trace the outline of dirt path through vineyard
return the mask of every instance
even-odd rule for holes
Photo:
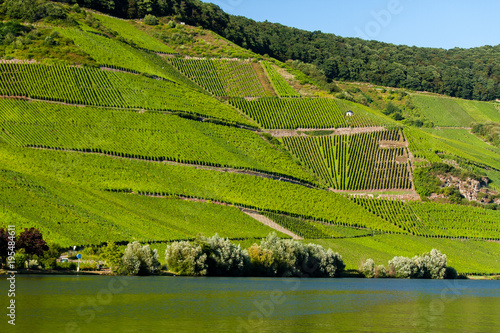
[[[387,130],[383,127],[359,127],[355,128],[331,128],[315,129],[311,128],[303,129],[302,128],[296,129],[280,129],[264,130],[262,131],[268,133],[275,137],[303,136],[307,136],[306,132],[323,131],[331,131],[332,133],[324,136],[347,135],[365,133],[378,132]]]
[[[248,215],[258,221],[278,231],[288,235],[297,240],[302,240],[303,238],[286,229],[265,216],[249,210],[243,209],[242,212]]]

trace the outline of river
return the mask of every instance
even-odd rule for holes
[[[15,313],[16,317],[15,326],[9,325],[7,314],[9,284],[5,276],[1,277],[0,286],[3,313],[0,327],[1,332],[197,332],[500,332],[500,281],[445,280],[345,279],[220,278],[162,277],[56,276],[52,275],[25,275],[16,277]]]

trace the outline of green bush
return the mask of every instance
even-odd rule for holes
[[[147,14],[144,18],[144,23],[148,25],[152,25],[153,26],[158,25],[158,20],[156,16],[149,14]]]
[[[447,256],[438,250],[434,249],[429,253],[425,253],[420,256],[416,256],[412,259],[405,257],[395,257],[389,261],[389,266],[394,268],[395,277],[400,278],[417,278],[438,279],[442,279],[446,276],[453,277],[453,269],[447,267]],[[448,269],[448,275],[446,274]]]
[[[361,265],[359,271],[367,278],[373,278],[375,275],[375,264],[374,260],[370,258],[371,259],[368,259]]]
[[[122,264],[122,258],[124,253],[119,248],[114,242],[111,242],[101,249],[101,257],[106,263],[112,272],[118,272]]]
[[[142,246],[139,242],[135,241],[133,243],[129,243],[125,249],[124,254],[122,258],[123,268],[123,273],[130,275],[145,275],[154,274],[159,269],[160,265],[158,258],[157,250],[152,250],[148,245]]]
[[[26,267],[26,262],[28,259],[28,255],[27,255],[25,250],[23,249],[18,249],[14,256],[15,261],[16,269],[22,269]]]
[[[210,238],[204,238],[203,240],[208,247],[208,254],[207,258],[208,266],[208,275],[221,276],[238,276],[243,275],[245,269],[248,265],[249,260],[247,252],[234,244],[228,239],[223,239],[216,234]]]
[[[387,275],[385,267],[383,265],[379,265],[375,267],[374,277],[377,278],[385,278]]]
[[[181,241],[179,242],[175,242],[168,246],[165,252],[167,265],[167,269],[180,275],[202,276],[207,274],[208,265],[207,264],[207,255],[203,250],[201,246],[185,241]]]
[[[58,262],[56,268],[58,270],[68,270],[73,271],[77,269],[77,263],[73,262]]]

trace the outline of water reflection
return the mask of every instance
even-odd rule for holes
[[[23,276],[18,279],[18,294],[16,298],[18,315],[16,329],[20,332],[200,332],[321,332],[329,331],[358,332],[500,332],[500,281],[462,281],[335,279],[198,278],[178,277],[105,277],[83,276],[76,277],[58,276]],[[7,324],[5,320],[0,324],[0,331],[4,333]],[[0,281],[0,290],[6,290],[7,281]],[[2,295],[3,304],[8,299]]]

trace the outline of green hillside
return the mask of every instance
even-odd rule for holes
[[[473,101],[436,96],[426,95],[413,95],[412,100],[422,114],[433,122],[436,126],[451,127],[470,127],[472,122],[500,121],[500,111],[497,105],[493,102],[488,103],[484,102]]]
[[[194,238],[200,233],[208,236],[216,234],[249,244],[273,231],[268,219],[304,239],[330,246],[345,256],[349,268],[356,268],[360,260],[370,257],[386,261],[396,255],[413,255],[437,248],[450,255],[450,261],[462,272],[491,273],[500,271],[494,255],[500,235],[500,193],[500,149],[469,131],[471,122],[500,121],[499,103],[462,100],[424,94],[386,91],[376,87],[346,88],[344,92],[321,90],[309,76],[266,55],[254,54],[205,29],[182,24],[177,17],[160,17],[158,25],[148,25],[140,20],[124,20],[60,4],[65,19],[43,18],[36,25],[12,23],[15,38],[32,40],[31,48],[5,44],[0,55],[0,227],[15,224],[18,230],[33,226],[41,229],[45,238],[64,246],[100,246],[112,240],[123,244],[136,240],[164,249],[169,242]],[[452,165],[456,173],[481,180],[483,199],[488,191],[488,202],[469,202],[465,197],[452,201],[445,194],[459,189],[436,189],[435,198],[419,196],[423,170],[431,165]],[[460,258],[469,248],[474,264]]]

